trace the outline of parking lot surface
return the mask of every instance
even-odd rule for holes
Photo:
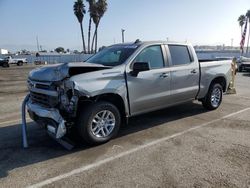
[[[173,107],[132,118],[127,126],[122,127],[118,136],[106,144],[94,147],[88,147],[79,142],[72,151],[67,151],[47,135],[45,130],[29,120],[28,127],[28,139],[30,146],[27,150],[21,148],[20,105],[26,93],[26,82],[27,74],[34,66],[12,67],[8,69],[0,69],[0,187],[24,187],[28,186],[35,187],[250,187],[250,73],[237,73],[236,82],[237,95],[224,95],[223,102],[220,108],[214,111],[206,111],[199,102],[192,102]]]

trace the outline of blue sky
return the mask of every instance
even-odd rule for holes
[[[133,41],[138,38],[142,40],[166,40],[167,37],[172,41],[188,41],[194,44],[207,44],[212,45],[223,44],[230,45],[232,37],[234,40],[234,46],[239,46],[240,38],[240,27],[238,26],[237,19],[240,14],[245,14],[250,7],[250,0],[152,0],[108,0],[108,9],[101,22],[99,30],[99,46],[121,42],[121,28],[125,29],[125,41]],[[81,49],[81,38],[79,25],[73,13],[72,8],[74,0],[0,0],[0,16],[1,20],[0,33],[0,48],[6,48],[10,50],[16,50],[25,48],[29,50],[36,50],[36,36],[39,35],[39,41],[44,49],[50,50],[60,46],[71,49]],[[86,14],[84,20],[85,40],[87,40],[88,15]]]

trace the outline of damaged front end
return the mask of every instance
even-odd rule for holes
[[[66,135],[67,131],[74,123],[74,119],[76,116],[78,100],[80,96],[79,92],[75,91],[74,82],[70,81],[68,79],[58,82],[45,83],[28,80],[28,85],[30,92],[30,97],[27,103],[28,112],[31,118],[39,124],[45,125],[48,132],[54,135],[56,139],[59,139]]]
[[[78,102],[79,98],[85,96],[84,92],[79,92],[74,82],[70,80],[70,77],[79,74],[96,71],[109,68],[104,66],[96,65],[85,63],[76,63],[74,64],[71,63],[54,66],[55,65],[33,70],[29,75],[28,81],[29,97],[26,97],[25,103],[23,106],[27,107],[30,118],[39,124],[45,126],[50,136],[52,136],[58,141],[63,138],[71,129],[75,123],[77,112]],[[25,126],[23,134],[27,131]],[[25,113],[25,110],[22,111]]]

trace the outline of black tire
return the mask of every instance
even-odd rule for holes
[[[6,68],[6,67],[10,67],[9,66],[8,62],[4,62],[2,66]]]
[[[18,67],[19,66],[22,66],[24,64],[22,63],[24,62],[21,61],[17,62]]]
[[[97,145],[102,144],[107,142],[111,139],[116,136],[119,130],[121,122],[121,116],[119,111],[116,106],[111,103],[105,101],[101,101],[95,103],[88,106],[84,106],[82,110],[80,111],[78,120],[77,121],[77,128],[81,138],[85,141],[86,144],[91,145]],[[91,129],[93,122],[94,117],[99,113],[106,110],[111,112],[114,116],[115,120],[115,124],[113,129],[109,135],[104,137],[99,137],[93,134],[92,129]]]
[[[210,87],[206,96],[203,100],[202,98],[202,103],[204,107],[205,108],[209,110],[213,110],[217,109],[220,105],[222,101],[223,90],[221,85],[217,83],[213,83]],[[219,91],[218,96],[220,96],[219,99],[217,97],[215,102],[214,100],[215,100],[213,95],[213,91],[214,93],[215,91]]]

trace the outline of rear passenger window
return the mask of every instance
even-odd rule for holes
[[[168,49],[169,48],[172,61],[172,65],[174,66],[179,65],[187,64],[191,63],[191,60],[188,48],[186,47],[188,46],[176,45],[168,45]]]

